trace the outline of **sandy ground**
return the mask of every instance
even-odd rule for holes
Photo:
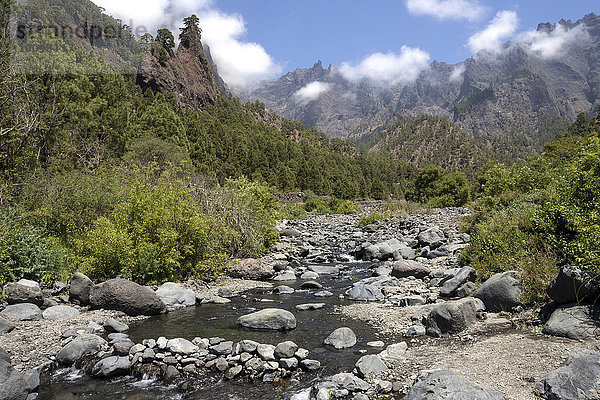
[[[387,377],[390,381],[401,381],[406,390],[411,387],[419,371],[433,369],[448,369],[456,372],[474,383],[494,388],[504,394],[507,400],[527,400],[540,399],[534,393],[534,385],[549,372],[559,367],[567,358],[570,353],[584,348],[598,351],[600,347],[600,340],[582,342],[568,339],[551,337],[534,333],[533,327],[515,327],[512,322],[495,314],[488,314],[487,320],[479,321],[466,331],[450,338],[440,339],[426,337],[417,339],[403,338],[401,334],[410,325],[409,318],[418,307],[408,307],[404,308],[375,303],[363,303],[344,307],[341,312],[343,316],[362,320],[378,329],[388,344],[403,341],[408,342],[409,348],[403,361],[395,365]]]

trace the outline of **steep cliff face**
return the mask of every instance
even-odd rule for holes
[[[568,41],[557,55],[547,58],[521,43],[506,43],[504,52],[498,56],[478,56],[457,64],[451,65],[435,61],[413,83],[388,86],[379,85],[364,81],[353,83],[344,79],[335,67],[325,70],[319,62],[309,69],[296,70],[274,81],[268,82],[245,96],[249,100],[260,100],[269,108],[285,116],[313,126],[332,137],[351,138],[359,141],[380,131],[381,127],[401,119],[413,119],[424,114],[444,117],[469,134],[479,136],[496,145],[506,140],[518,142],[531,151],[550,138],[556,127],[567,121],[573,121],[579,112],[592,113],[600,106],[600,17],[591,13],[575,23],[563,20],[556,24],[539,24],[538,33],[568,32],[579,29],[585,32],[587,39]],[[316,99],[302,99],[298,94],[300,90],[313,82],[321,82],[327,88]]]
[[[205,105],[214,104],[221,92],[219,88],[209,60],[202,45],[200,35],[192,31],[187,42],[182,41],[175,52],[167,48],[158,41],[152,44],[152,49],[144,57],[138,69],[137,82],[144,90],[149,88],[156,92],[170,92],[174,93],[179,103],[183,106],[200,111]]]

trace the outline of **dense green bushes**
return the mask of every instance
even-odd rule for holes
[[[460,172],[449,172],[439,167],[431,165],[418,170],[417,175],[414,181],[414,189],[407,193],[407,198],[411,200],[425,204],[431,207],[440,207],[463,206],[470,200],[470,184],[465,174]]]
[[[467,228],[472,238],[472,244],[461,254],[461,263],[472,265],[484,276],[511,269],[521,270],[527,299],[531,301],[542,301],[545,297],[545,288],[560,266],[568,263],[576,264],[600,273],[600,177],[600,141],[598,137],[599,118],[590,119],[582,115],[563,137],[546,145],[542,156],[508,167],[498,164],[489,164],[478,176],[478,197],[474,204],[475,213],[468,222]]]

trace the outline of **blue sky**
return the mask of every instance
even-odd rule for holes
[[[311,67],[318,59],[322,60],[325,67],[329,64],[346,68],[347,74],[358,78],[392,70],[398,65],[419,70],[420,66],[435,60],[451,63],[461,62],[479,51],[493,51],[499,42],[510,40],[525,40],[540,22],[557,22],[562,18],[576,20],[591,12],[600,13],[597,0],[511,0],[371,0],[367,1],[337,0],[93,0],[112,14],[123,19],[148,25],[150,31],[161,25],[170,25],[176,29],[182,17],[196,12],[200,17],[204,40],[209,44],[226,81],[235,86],[245,86],[266,78],[272,78],[294,69]]]

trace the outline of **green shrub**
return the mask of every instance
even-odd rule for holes
[[[66,253],[56,240],[47,236],[45,230],[27,225],[22,217],[14,211],[10,210],[0,215],[0,285],[10,281],[16,281],[23,278],[37,281],[43,283],[50,283],[60,278],[64,278],[66,274]]]
[[[162,177],[156,182],[143,178],[134,183],[126,199],[115,207],[112,213],[106,218],[102,217],[95,221],[90,231],[76,241],[80,268],[92,278],[100,278],[105,279],[120,275],[141,283],[161,283],[168,280],[178,280],[190,277],[210,277],[219,274],[224,266],[222,262],[227,256],[227,241],[234,233],[221,221],[204,213],[183,181]]]
[[[378,213],[371,213],[371,214],[364,216],[361,217],[358,222],[358,226],[362,228],[368,225],[370,225],[384,220],[384,216],[382,214]]]
[[[299,204],[289,203],[281,210],[279,215],[279,219],[296,220],[301,220],[306,219],[306,212],[305,207]]]

